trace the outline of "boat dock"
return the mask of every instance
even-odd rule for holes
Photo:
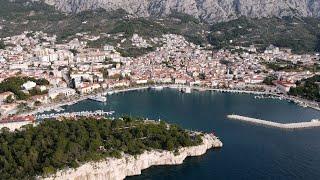
[[[255,91],[246,90],[230,89],[221,89],[206,87],[189,86],[183,85],[168,85],[163,87],[168,87],[174,89],[185,90],[189,91],[193,90],[204,91],[212,91],[225,93],[230,93],[247,94],[264,95],[269,95],[271,94],[267,92]]]
[[[290,123],[280,123],[253,118],[237,115],[228,115],[227,118],[235,120],[239,120],[242,121],[256,124],[265,126],[278,128],[285,129],[294,129],[311,128],[320,127],[320,121],[315,119],[309,122]]]
[[[109,90],[104,93],[104,94],[106,93],[108,95],[116,94],[119,93],[133,91],[140,90],[144,90],[149,88],[149,86],[144,86],[140,87],[136,87],[125,89],[119,89]]]
[[[165,88],[162,86],[152,86],[149,88],[156,90],[163,90]]]
[[[106,96],[98,95],[96,96],[92,96],[87,99],[95,101],[100,102],[107,102],[107,97]]]
[[[65,110],[61,107],[58,107],[54,109],[54,111],[59,112]]]
[[[232,93],[247,94],[253,94],[262,95],[269,94],[266,92],[255,91],[243,90],[227,89],[208,89],[211,90],[218,92],[225,92]]]
[[[266,95],[257,95],[253,97],[256,99],[273,99],[282,100],[284,99],[280,96]]]
[[[108,112],[100,110],[96,110],[98,111],[87,111],[73,112],[55,113],[45,114],[37,115],[35,116],[37,120],[48,119],[54,119],[62,117],[84,117],[101,116],[106,116],[114,114],[114,111],[108,111]]]

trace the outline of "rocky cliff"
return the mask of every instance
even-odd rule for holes
[[[125,9],[129,13],[140,17],[157,16],[166,16],[173,12],[178,12],[185,13],[204,20],[211,22],[224,21],[236,18],[240,16],[255,17],[267,17],[274,16],[278,17],[295,15],[304,17],[309,16],[316,17],[320,17],[320,0],[42,0],[47,3],[56,7],[57,9],[68,12],[78,12],[86,10],[90,10],[99,8],[103,8],[107,10]]]
[[[76,169],[72,169],[60,171],[53,176],[44,179],[50,180],[54,179],[65,180],[121,180],[127,176],[140,175],[142,170],[156,165],[175,165],[182,164],[185,158],[189,156],[198,156],[202,155],[209,149],[215,147],[222,147],[222,142],[211,134],[207,134],[203,136],[203,143],[197,146],[181,148],[178,155],[176,155],[172,152],[166,151],[149,151],[135,157],[130,155],[124,155],[121,159],[109,158],[99,162],[91,163],[87,163],[83,165]]]

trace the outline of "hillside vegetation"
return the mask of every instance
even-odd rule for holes
[[[0,93],[6,92],[8,91],[14,93],[15,97],[19,100],[27,100],[30,96],[39,95],[43,93],[44,92],[38,91],[35,89],[30,90],[29,94],[27,94],[24,92],[23,91],[22,85],[27,82],[30,81],[34,82],[38,85],[40,86],[43,85],[49,85],[49,84],[48,80],[44,79],[36,79],[32,77],[11,77],[4,80],[0,83]]]
[[[113,34],[111,35],[123,34],[123,38],[127,38],[132,36],[132,34],[137,33],[145,38],[158,37],[167,33],[171,33],[183,35],[187,40],[199,45],[212,44],[216,48],[222,48],[237,45],[248,46],[254,44],[262,49],[272,44],[279,47],[288,47],[299,53],[320,51],[320,20],[316,18],[301,18],[293,17],[252,19],[243,17],[227,22],[218,23],[211,25],[201,21],[191,16],[182,13],[174,12],[168,17],[158,18],[153,17],[145,18],[134,18],[121,9],[113,11],[107,11],[103,9],[97,9],[93,11],[85,11],[75,14],[66,14],[56,10],[51,6],[37,1],[19,0],[12,2],[8,0],[1,0],[0,5],[3,8],[0,13],[0,25],[3,29],[0,32],[0,37],[4,37],[19,34],[26,30],[41,31],[57,35],[59,41],[67,40],[76,37],[75,33],[86,33],[94,35],[100,35],[101,39],[88,43],[92,47],[100,47],[107,43],[115,45],[121,41],[121,38],[106,37],[100,34]],[[123,51],[130,51],[131,45],[123,48]]]
[[[31,125],[25,126],[23,131],[10,132],[6,129],[2,129],[0,133],[0,179],[31,179],[38,175],[46,175],[51,174],[60,169],[68,167],[76,168],[83,163],[90,161],[97,161],[107,157],[113,157],[120,158],[122,152],[133,155],[137,155],[142,153],[147,150],[158,149],[171,151],[175,151],[180,147],[193,146],[202,143],[202,138],[198,135],[191,135],[187,132],[179,127],[174,125],[168,125],[164,123],[145,122],[135,118],[127,118],[113,120],[105,119],[96,120],[91,118],[85,118],[77,120],[67,120],[62,121],[50,120],[41,123],[35,127]]]
[[[212,31],[208,38],[210,42],[219,48],[237,45],[248,46],[252,44],[255,44],[262,49],[272,44],[279,47],[286,47],[290,48],[295,52],[300,53],[320,51],[320,20],[313,18],[293,18],[289,17],[280,19],[280,18],[247,19],[243,17],[232,21],[220,23],[212,25],[211,30]]]
[[[202,25],[194,18],[190,16],[178,13],[174,13],[169,17],[164,19],[142,18],[131,18],[125,11],[120,9],[115,11],[108,12],[102,9],[98,9],[93,11],[86,11],[75,14],[65,14],[56,10],[52,7],[46,4],[39,2],[30,2],[26,0],[17,0],[13,3],[8,0],[1,0],[0,5],[2,7],[9,7],[0,12],[0,20],[2,19],[6,21],[0,23],[3,28],[0,32],[0,37],[4,37],[19,34],[27,30],[40,31],[40,30],[48,33],[57,34],[59,40],[69,39],[75,36],[76,33],[83,32],[87,32],[94,35],[98,35],[101,33],[108,33],[112,34],[123,33],[125,37],[130,37],[134,33],[138,33],[144,37],[156,37],[166,33],[172,33],[184,35],[191,39],[196,39],[196,43],[201,43],[205,40],[205,36],[201,36],[202,41],[199,41],[199,35],[206,26]],[[99,40],[99,42],[104,42],[104,40]]]
[[[320,86],[319,88],[320,80],[320,76],[318,75],[317,75],[310,78],[305,79],[296,83],[297,85],[297,87],[295,88],[291,88],[289,92],[289,96],[290,95],[301,97],[306,99],[315,101],[320,102]]]

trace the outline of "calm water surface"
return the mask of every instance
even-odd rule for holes
[[[233,113],[268,120],[272,120],[278,122],[290,122],[309,121],[314,118],[320,118],[320,112],[310,109],[297,106],[295,104],[284,101],[268,99],[258,100],[251,95],[245,95],[224,93],[208,92],[194,92],[191,94],[183,94],[174,90],[166,89],[162,91],[144,90],[116,94],[109,96],[106,104],[87,100],[71,106],[65,107],[66,111],[93,110],[100,109],[116,111],[116,115],[119,116],[124,114],[147,117],[151,119],[163,119],[170,123],[175,123],[185,128],[210,132],[214,130],[220,137],[224,144],[223,148],[219,150],[212,150],[200,157],[187,158],[183,165],[173,166],[156,166],[143,171],[142,175],[128,178],[132,180],[139,179],[157,179],[161,180],[178,179],[233,179],[252,179],[256,180],[267,179],[320,179],[320,128],[291,131],[287,131],[276,129],[263,127],[227,119],[226,115]]]

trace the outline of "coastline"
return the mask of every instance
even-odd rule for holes
[[[313,102],[296,97],[292,97],[284,95],[281,95],[273,93],[261,91],[240,90],[230,89],[226,89],[212,88],[206,87],[188,86],[184,85],[166,84],[158,84],[153,85],[143,86],[134,87],[130,87],[122,89],[108,89],[98,93],[86,95],[81,97],[77,99],[74,99],[70,101],[59,103],[51,105],[40,106],[38,109],[27,112],[18,115],[33,115],[47,111],[50,111],[58,108],[64,106],[72,105],[84,100],[87,100],[90,96],[100,94],[107,94],[111,93],[112,94],[141,90],[149,89],[151,87],[162,86],[160,87],[174,89],[179,89],[190,88],[191,90],[204,91],[212,91],[226,93],[252,94],[255,95],[269,95],[278,97],[282,99],[283,100],[285,100],[293,102],[298,105],[298,106],[311,108],[320,111],[320,107],[317,107]]]
[[[25,112],[18,115],[20,115],[24,116],[29,115],[34,115],[40,113],[46,112],[47,111],[51,111],[55,109],[59,108],[63,106],[67,106],[72,105],[77,103],[88,99],[92,96],[99,94],[106,94],[111,91],[115,92],[113,93],[118,93],[132,91],[147,89],[149,88],[149,86],[145,86],[143,87],[138,87],[123,89],[117,90],[119,89],[113,90],[107,90],[103,91],[103,93],[100,92],[98,93],[86,95],[76,99],[73,99],[73,100],[60,103],[52,104],[47,104],[44,106],[42,106],[38,107],[38,109],[27,112]]]
[[[21,114],[18,115],[34,115],[39,113],[43,113],[44,112],[53,110],[61,107],[64,106],[72,105],[84,100],[85,100],[89,98],[89,94],[88,96],[81,97],[78,99],[73,99],[75,100],[60,103],[52,104],[47,104],[44,106],[43,106],[38,107],[38,109],[27,112],[25,112]]]
[[[123,157],[119,159],[113,158],[107,158],[104,160],[97,162],[89,162],[82,165],[76,169],[69,169],[61,170],[54,174],[48,177],[37,177],[37,179],[52,180],[60,179],[65,180],[69,179],[86,180],[121,180],[128,176],[140,175],[142,170],[146,169],[152,166],[169,165],[177,165],[182,164],[185,158],[195,156],[200,156],[206,153],[208,149],[215,148],[219,148],[223,146],[222,142],[218,138],[212,134],[204,134],[203,138],[203,143],[197,146],[185,147],[179,149],[177,155],[173,152],[156,150],[148,151],[136,156],[128,155],[123,155]]]

